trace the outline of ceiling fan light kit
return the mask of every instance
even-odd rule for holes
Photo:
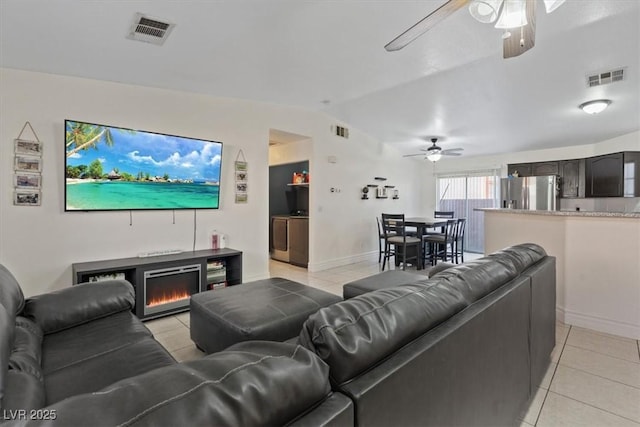
[[[434,152],[427,155],[427,159],[433,162],[436,162],[441,159],[442,155],[439,151],[435,152]]]
[[[610,105],[612,101],[607,99],[601,99],[597,100],[593,100],[584,103],[578,106],[586,113],[592,115],[597,114],[603,111]]]
[[[546,13],[551,13],[555,10],[565,2],[565,0],[544,0],[544,2]]]
[[[526,9],[526,0],[505,0],[503,4],[501,13],[495,25],[495,28],[502,29],[506,29],[522,27],[528,24]]]
[[[473,0],[469,5],[469,11],[473,18],[482,23],[493,23],[498,17],[503,0]]]
[[[495,28],[505,30],[502,35],[503,43],[503,57],[508,58],[518,56],[532,48],[535,44],[535,14],[537,0],[448,0],[431,13],[401,34],[385,46],[386,51],[395,51],[400,50],[462,7],[468,5],[469,12],[473,18],[482,23],[492,23],[496,21]],[[567,0],[543,0],[546,12],[551,13]],[[511,32],[506,30],[520,28],[520,35],[518,39],[511,40]]]

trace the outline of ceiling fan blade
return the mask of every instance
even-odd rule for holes
[[[449,149],[443,150],[442,149],[441,154],[450,155],[460,155],[460,153],[458,152],[465,150],[462,148],[451,148],[453,149]]]
[[[450,152],[446,150],[440,153],[441,154],[447,156],[460,156],[463,154],[459,152]]]
[[[388,43],[384,48],[388,51],[396,51],[401,49],[406,46],[427,31],[432,28],[438,23],[459,9],[468,4],[470,0],[449,0],[430,14]]]
[[[511,36],[503,40],[503,56],[505,59],[518,56],[535,46],[535,28],[536,6],[536,0],[526,0],[526,9],[527,25],[517,28],[509,29]]]
[[[403,155],[403,157],[410,157],[419,156],[423,156],[427,153],[419,153],[417,154]]]

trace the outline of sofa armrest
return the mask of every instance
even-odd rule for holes
[[[131,310],[135,303],[135,296],[133,287],[127,280],[111,280],[95,283],[84,283],[57,291],[32,297],[26,300],[22,315],[36,322],[42,329],[45,334],[53,333],[123,311]]]

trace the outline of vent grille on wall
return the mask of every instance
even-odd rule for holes
[[[621,68],[615,70],[607,71],[592,75],[587,76],[587,87],[593,87],[603,85],[624,80],[625,72],[625,68]]]
[[[151,18],[140,13],[136,13],[127,38],[157,45],[162,45],[165,41],[175,25],[170,23],[164,22]]]
[[[345,127],[337,125],[331,127],[332,132],[337,136],[342,137],[348,139],[349,137],[349,129]]]

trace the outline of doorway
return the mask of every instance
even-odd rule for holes
[[[269,251],[270,258],[307,268],[309,260],[311,236],[310,229],[311,181],[312,173],[310,159],[312,155],[312,143],[310,137],[272,129],[269,135]]]

